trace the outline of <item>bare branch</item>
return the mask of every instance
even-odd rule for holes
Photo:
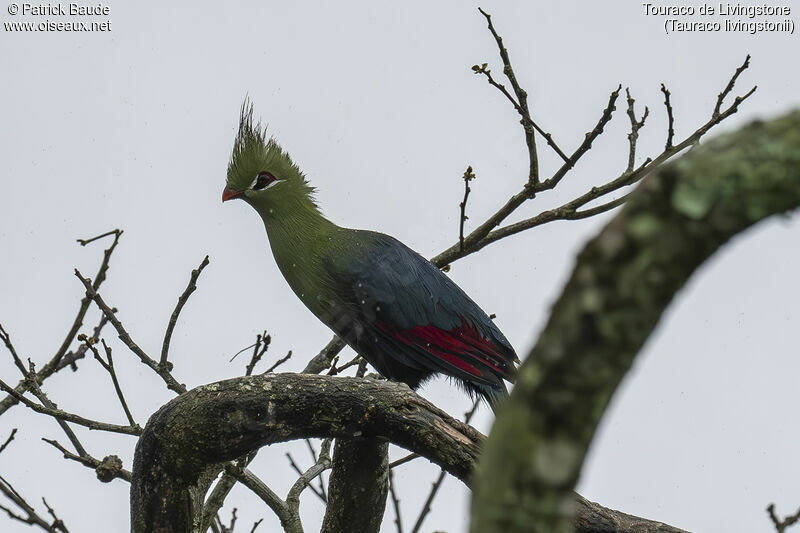
[[[90,243],[110,235],[115,235],[115,242],[124,231],[117,229],[115,229],[104,233],[87,239],[75,239],[81,246],[85,246]]]
[[[114,455],[106,456],[103,460],[99,460],[86,453],[83,455],[78,455],[74,454],[61,445],[58,441],[45,438],[41,439],[63,453],[63,458],[77,462],[95,471],[98,478],[101,482],[107,483],[118,478],[130,482],[131,480],[131,473],[122,467],[122,463],[118,456]]]
[[[712,114],[712,118],[717,118],[721,115],[720,111],[724,100],[734,87],[737,80],[741,73],[749,67],[749,63],[751,56],[748,54],[740,67],[738,67],[723,90],[718,96],[715,107]],[[756,89],[754,88],[750,92]]]
[[[160,356],[159,366],[164,368],[168,371],[172,371],[172,365],[168,363],[168,358],[169,346],[174,328],[176,324],[181,311],[191,295],[196,289],[196,283],[199,276],[203,270],[210,262],[207,254],[197,269],[192,270],[189,283],[184,291],[180,296],[173,312],[169,320],[162,346],[161,357]]]
[[[472,67],[476,74],[486,74],[489,83],[497,88],[510,100],[521,117],[529,159],[529,167],[528,186],[533,187],[539,183],[539,175],[538,156],[535,141],[534,131],[538,131],[559,156],[568,164],[572,164],[570,159],[565,155],[552,139],[551,135],[543,130],[532,120],[527,102],[527,93],[519,84],[510,61],[508,50],[504,47],[502,38],[497,32],[488,13],[479,8],[480,13],[486,18],[488,27],[495,40],[504,66],[503,72],[510,82],[516,98],[512,97],[501,84],[495,82],[485,64],[480,67],[476,65]]]
[[[74,432],[64,420],[56,419],[57,423],[69,439],[79,454],[85,454],[86,450]],[[47,397],[35,379],[31,379],[30,388],[31,393],[39,399],[43,406],[49,409],[57,409],[57,405]],[[29,366],[29,371],[26,375],[31,377],[36,375],[35,367],[32,361],[28,358]]]
[[[49,512],[53,518],[53,522],[43,519],[37,512],[13,486],[12,484],[0,475],[0,492],[8,498],[15,506],[21,510],[24,515],[18,514],[7,507],[0,505],[0,510],[4,511],[10,519],[23,523],[39,527],[43,530],[52,533],[69,533],[62,520],[58,519],[51,507],[43,500]]]
[[[273,372],[278,367],[286,362],[291,358],[293,353],[290,349],[285,356],[279,359],[271,366],[264,372],[264,374]]]
[[[800,508],[794,515],[788,515],[782,519],[778,517],[775,511],[775,505],[771,503],[767,508],[768,514],[775,528],[777,533],[783,533],[791,526],[800,521]]]
[[[300,495],[305,488],[310,486],[311,482],[325,471],[331,467],[331,462],[330,451],[332,439],[328,438],[323,440],[317,461],[297,479],[289,491],[286,502],[290,510],[295,513],[299,513]]]
[[[273,491],[262,481],[248,470],[231,464],[226,466],[226,472],[230,474],[265,502],[278,517],[284,530],[288,533],[302,533],[303,529],[298,515],[292,513],[287,504]]]
[[[250,361],[247,365],[245,375],[252,375],[255,366],[261,359],[268,349],[271,342],[271,336],[267,334],[265,330],[262,334],[258,334],[257,337],[256,342],[253,347],[253,353]]]
[[[115,328],[121,341],[145,364],[158,374],[167,385],[169,389],[179,394],[187,391],[186,386],[176,381],[166,366],[162,366],[156,361],[147,355],[132,339],[122,324],[116,316],[115,312],[106,304],[100,295],[96,292],[89,279],[83,277],[80,272],[76,269],[75,274],[85,287],[87,297],[94,301]]]
[[[430,512],[432,503],[440,487],[446,476],[446,470],[441,470],[436,480],[432,483],[432,487],[423,505],[423,507],[410,533],[418,533],[424,520]]]
[[[345,342],[336,336],[334,336],[328,343],[316,356],[312,358],[303,370],[302,373],[311,374],[317,374],[328,369],[335,356],[346,346]]]
[[[16,391],[2,380],[0,380],[0,388],[15,398],[15,399],[34,411],[63,421],[75,423],[90,429],[130,435],[139,435],[142,431],[134,427],[104,423],[89,419],[58,409],[45,407],[26,398]]]
[[[22,374],[25,379],[29,379],[28,371],[17,353],[15,348],[12,343],[10,336],[0,323],[0,340],[2,340],[10,353],[15,364]]]
[[[462,250],[464,245],[464,224],[468,218],[466,215],[466,208],[469,195],[471,191],[469,184],[471,180],[475,179],[475,174],[474,174],[471,166],[468,166],[462,178],[464,182],[465,188],[463,199],[460,205],[459,241],[459,244]]]
[[[667,139],[665,145],[665,150],[669,150],[673,146],[674,130],[674,122],[673,109],[670,100],[670,92],[662,82],[661,86],[661,90],[665,98],[664,104],[666,109],[668,120],[668,124]]]
[[[304,476],[304,471],[300,469],[289,452],[285,454],[293,470],[301,476]],[[327,497],[322,494],[317,488],[312,485],[309,485],[309,489],[319,498],[324,502],[322,503],[327,503]],[[305,440],[308,441],[308,439]]]
[[[647,106],[640,120],[637,121],[634,108],[635,101],[631,95],[629,89],[626,87],[627,105],[627,112],[631,125],[631,131],[628,136],[629,142],[629,153],[628,164],[625,172],[629,173],[634,170],[637,140],[638,142],[639,131],[644,125],[649,113],[649,110]]]
[[[395,490],[395,484],[392,470],[390,468],[388,473],[389,477],[389,491],[392,502],[395,515],[395,521],[396,529],[397,533],[403,533],[403,530],[401,518],[400,502]]]
[[[429,513],[433,502],[446,476],[447,473],[443,468],[432,485],[431,489],[420,513],[412,529],[411,533],[418,533],[425,519]],[[464,423],[469,425],[469,423],[476,412],[481,401],[477,400],[473,404],[472,408],[464,414]]]
[[[583,249],[543,332],[520,369],[520,376],[536,376],[519,382],[500,409],[482,457],[473,495],[472,528],[477,531],[572,531],[575,527],[569,510],[575,501],[573,489],[597,424],[619,383],[674,296],[694,272],[727,241],[763,219],[800,207],[800,111],[775,120],[754,123],[732,134],[720,136],[652,176],[646,186],[638,188],[623,210]],[[664,247],[666,237],[673,245]]]
[[[1,446],[0,444],[0,453],[2,453],[12,441],[13,441],[18,430],[17,428],[13,428],[10,434],[6,440]]]
[[[339,367],[335,366],[337,365],[338,357],[334,359],[334,363],[332,364],[330,369],[327,373],[327,375],[337,375],[341,373],[345,370],[355,366],[359,365],[361,360],[361,356],[357,355],[355,357],[343,365]]]
[[[94,346],[92,339],[79,335],[78,339],[84,342],[84,345],[88,347],[92,352],[94,357],[109,374],[115,389],[118,398],[131,427],[141,428],[135,421],[131,413],[126,401],[117,377],[113,362],[112,353],[111,348],[106,344],[104,339],[100,340],[103,346],[107,357],[107,361],[103,360],[98,351]]]
[[[485,242],[486,237],[510,215],[526,201],[531,198],[530,194],[554,188],[572,167],[591,147],[592,143],[603,131],[606,124],[610,121],[621,86],[610,94],[608,105],[604,110],[595,128],[586,135],[583,141],[570,158],[571,164],[565,164],[549,179],[532,188],[527,185],[520,191],[512,196],[503,206],[469,234],[465,237],[463,250],[458,242],[431,259],[431,262],[437,266],[441,267],[470,254],[484,247],[489,242]]]

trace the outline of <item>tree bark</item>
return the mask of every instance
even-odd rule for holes
[[[470,426],[444,413],[402,384],[371,379],[297,374],[268,374],[232,379],[198,387],[173,399],[151,416],[137,445],[132,472],[131,493],[131,528],[133,532],[185,533],[191,530],[196,511],[193,501],[202,482],[200,474],[219,468],[219,464],[269,444],[301,438],[339,438],[351,445],[355,439],[362,441],[356,446],[377,448],[376,440],[385,439],[421,455],[468,484],[485,436]],[[578,531],[582,533],[610,533],[679,532],[663,528],[665,524],[639,519],[637,528],[628,528],[634,518],[576,497],[579,511]],[[373,473],[382,472],[383,454],[374,453],[369,462]],[[363,480],[365,491],[383,485],[384,474],[379,474],[374,482]],[[338,468],[356,475],[349,464],[353,457]],[[358,453],[355,446],[349,450],[339,450],[338,456]],[[332,481],[331,493],[348,489]],[[358,503],[368,501],[370,495],[365,493]],[[328,516],[328,524],[334,524],[335,516]],[[385,501],[385,495],[372,501]],[[340,513],[358,512],[351,509]]]
[[[588,447],[609,400],[671,300],[697,268],[730,238],[768,216],[783,213],[800,205],[800,111],[774,121],[754,123],[737,132],[721,136],[695,149],[645,180],[618,215],[580,253],[574,271],[552,311],[548,323],[520,369],[519,380],[508,401],[499,407],[498,416],[480,463],[473,493],[472,532],[572,532],[575,509],[573,491]]]
[[[131,491],[131,523],[133,532],[184,532],[190,530],[193,512],[188,490],[197,483],[198,475],[208,467],[230,460],[268,444],[303,438],[324,438],[383,437],[427,458],[467,483],[484,437],[472,427],[451,417],[411,391],[406,385],[369,379],[293,374],[270,374],[232,379],[199,387],[177,397],[158,410],[149,420],[137,445],[134,460]]]
[[[345,531],[355,531],[363,533],[378,533],[383,518],[388,491],[388,451],[389,443],[386,439],[370,437],[371,438],[337,439],[334,450],[333,467],[329,482],[328,497],[328,504],[321,529],[322,533],[337,533]]]

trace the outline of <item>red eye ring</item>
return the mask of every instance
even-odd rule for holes
[[[255,190],[260,190],[265,188],[275,181],[277,180],[274,175],[266,171],[261,171],[257,176],[255,180],[252,188]]]

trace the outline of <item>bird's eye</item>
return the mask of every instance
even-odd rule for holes
[[[268,172],[262,170],[257,176],[252,185],[252,189],[256,190],[260,190],[266,188],[272,183],[276,181],[275,176]]]

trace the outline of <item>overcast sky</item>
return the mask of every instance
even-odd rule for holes
[[[110,15],[91,18],[22,15],[3,7],[1,22],[112,21],[107,32],[0,32],[0,318],[22,355],[42,364],[55,352],[73,319],[83,289],[71,270],[94,276],[105,242],[81,248],[74,241],[118,227],[125,230],[102,292],[139,344],[153,355],[159,352],[166,322],[191,272],[208,253],[211,262],[181,317],[171,348],[177,378],[190,387],[241,374],[247,359],[228,360],[265,328],[273,335],[270,362],[292,349],[295,357],[282,368],[296,372],[329,340],[330,333],[293,295],[274,264],[260,219],[245,203],[219,203],[243,95],[316,186],[325,213],[338,223],[390,233],[430,257],[456,240],[463,170],[471,164],[477,176],[470,199],[468,229],[496,210],[526,179],[526,152],[516,114],[502,96],[469,68],[485,61],[501,76],[496,47],[476,6],[467,2],[142,2],[110,3]],[[796,391],[800,383],[798,283],[800,220],[796,215],[768,221],[730,243],[696,274],[674,302],[615,397],[583,471],[578,492],[604,505],[696,531],[770,531],[764,508],[772,501],[787,515],[800,505]],[[732,129],[754,119],[774,117],[800,105],[799,37],[785,32],[665,33],[664,16],[647,15],[641,2],[483,2],[505,40],[536,120],[570,153],[597,121],[611,91],[621,82],[651,114],[640,141],[640,160],[663,148],[666,124],[660,82],[671,89],[679,140],[709,118],[717,95],[749,52],[753,66],[741,76],[736,95],[757,84],[758,90],[719,131]],[[607,222],[608,216],[585,221],[554,223],[503,241],[453,265],[450,275],[490,314],[522,355],[530,348],[583,243]],[[127,531],[128,483],[99,484],[90,470],[62,459],[41,437],[65,439],[55,422],[17,407],[0,418],[0,441],[18,427],[17,439],[0,457],[0,473],[37,506],[44,495],[73,531]],[[613,123],[559,189],[522,208],[516,219],[539,212],[618,175],[627,161],[626,118],[621,98]],[[109,380],[97,363],[87,359],[74,376],[68,372],[47,381],[45,389],[62,408],[121,424],[125,422]],[[140,424],[172,395],[108,331],[124,387]],[[458,481],[449,479],[422,531],[466,532],[469,494]],[[414,521],[438,469],[421,460],[396,470],[406,525]],[[305,446],[264,450],[252,467],[283,495],[294,478],[283,454],[289,449],[307,467]],[[243,527],[264,516],[260,531],[275,531],[279,522],[248,490],[235,489],[224,515],[235,505]],[[77,430],[92,455],[117,453],[130,469],[133,439]],[[447,381],[437,381],[420,392],[456,416],[470,407],[468,399]],[[323,507],[309,491],[302,500],[307,531],[317,530]],[[753,19],[797,23],[800,4],[783,0],[792,15]],[[7,382],[19,379],[9,357],[0,357],[0,375]],[[0,531],[25,532],[31,529],[0,516]],[[540,141],[545,176],[558,162]],[[486,433],[492,418],[484,408],[475,422]],[[695,15],[680,20],[724,22],[724,17]],[[87,326],[98,320],[93,308]]]

